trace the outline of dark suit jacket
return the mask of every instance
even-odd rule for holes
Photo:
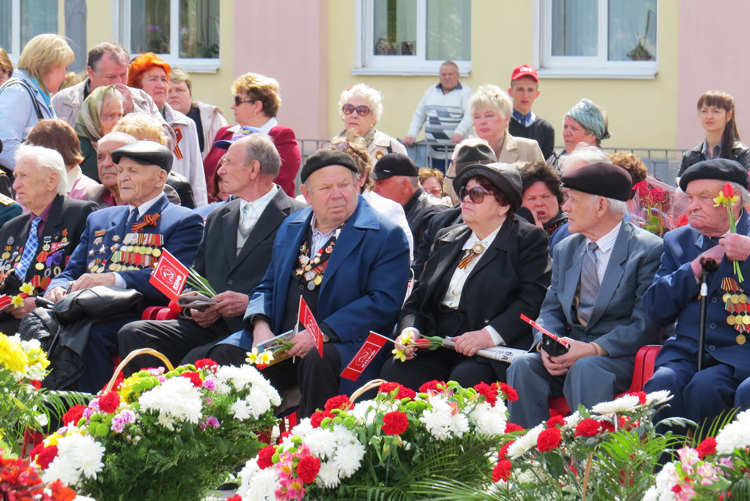
[[[372,208],[366,200],[358,195],[358,205],[341,232],[329,260],[320,289],[316,320],[319,325],[326,324],[340,340],[334,344],[340,352],[342,369],[348,364],[364,342],[371,330],[387,336],[391,335],[406,292],[409,276],[409,247],[404,233],[401,228]],[[262,282],[253,292],[244,318],[260,315],[269,318],[272,331],[277,335],[285,313],[288,288],[293,267],[299,256],[299,248],[309,228],[313,213],[310,207],[288,217],[279,229],[274,244],[272,261]],[[340,391],[350,394],[365,382],[377,377],[385,359],[384,348],[355,382],[342,378]],[[243,329],[223,341],[250,351],[253,339],[252,332]]]
[[[48,288],[60,287],[67,288],[69,282],[75,280],[85,273],[89,272],[88,264],[96,259],[104,259],[108,265],[113,253],[112,247],[116,244],[122,245],[124,236],[132,231],[127,225],[130,205],[103,208],[89,216],[80,242],[63,273],[53,280]],[[190,209],[171,204],[164,193],[149,209],[146,213],[152,215],[161,214],[161,218],[157,221],[155,226],[147,226],[143,229],[142,234],[161,234],[164,240],[164,247],[187,267],[191,267],[203,233],[203,220],[201,216]],[[137,290],[144,295],[144,302],[148,305],[161,305],[169,303],[166,296],[149,283],[152,267],[145,267],[137,270],[126,270],[116,272],[126,281],[126,287]],[[106,230],[101,246],[105,249],[104,253],[97,252],[95,231]],[[96,252],[90,254],[90,249]],[[112,239],[117,235],[117,240]]]
[[[483,254],[464,284],[458,310],[465,313],[468,321],[468,331],[479,330],[489,325],[498,331],[508,346],[527,350],[532,344],[531,327],[519,318],[522,313],[534,319],[539,313],[551,275],[551,267],[547,249],[547,237],[544,230],[519,219],[506,219],[492,244]],[[423,335],[434,335],[436,327],[436,314],[446,294],[464,244],[473,233],[465,223],[455,227],[443,229],[437,236],[434,248],[426,264],[420,282],[406,302],[401,312],[398,332],[407,327],[416,327]]]
[[[583,235],[575,234],[558,243],[554,252],[552,281],[543,304],[538,323],[554,334],[585,342],[596,342],[612,357],[634,357],[640,347],[649,344],[658,344],[659,338],[656,324],[648,315],[643,303],[643,296],[653,280],[662,250],[662,239],[630,223],[623,221],[609,260],[589,322],[585,328],[579,324],[574,312],[573,303],[580,278],[587,240]],[[541,333],[535,332],[535,343],[541,339]]]
[[[203,238],[197,252],[194,268],[202,276],[207,279],[217,293],[229,290],[250,295],[252,291],[262,280],[271,261],[274,239],[281,223],[291,214],[307,207],[305,204],[287,196],[281,188],[269,202],[248,237],[239,255],[236,254],[236,243],[240,214],[240,199],[234,199],[208,214]],[[242,316],[223,319],[232,332],[242,330]]]
[[[98,208],[95,203],[77,200],[59,195],[54,199],[38,245],[36,255],[28,269],[23,283],[35,281],[34,277],[39,275],[37,293],[42,293],[50,280],[63,270],[79,242],[85,227],[86,218]],[[3,281],[2,294],[17,295],[22,284],[13,271],[13,265],[19,262],[29,234],[31,222],[31,214],[27,212],[7,222],[0,231],[0,244],[4,250],[9,247],[12,258],[0,260],[0,268],[6,268],[3,273],[9,272]],[[49,238],[50,250],[44,257],[42,270],[35,269],[40,255],[44,252],[45,238]],[[8,247],[7,242],[12,238],[13,244]],[[47,263],[49,258],[51,262],[48,267]]]
[[[696,363],[700,315],[699,286],[691,269],[690,262],[710,247],[710,242],[699,232],[689,225],[667,232],[664,239],[664,252],[661,258],[661,265],[651,286],[644,297],[645,306],[651,318],[660,325],[668,325],[676,321],[675,335],[669,338],[660,351],[656,360],[656,368],[676,360],[688,360]],[[733,264],[724,257],[716,271],[709,275],[708,300],[706,316],[707,327],[704,348],[713,358],[736,369],[734,377],[741,381],[750,377],[750,344],[737,345],[736,337],[740,333],[727,323],[728,314],[722,296],[726,293],[721,287],[722,278],[733,276]],[[745,210],[737,223],[737,233],[750,237],[750,214]],[[746,291],[750,290],[746,282],[750,276],[750,259],[741,264],[742,274],[746,281],[739,285]]]

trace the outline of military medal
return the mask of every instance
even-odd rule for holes
[[[323,245],[317,252],[312,259],[308,254],[307,242],[303,242],[300,248],[300,254],[298,258],[299,267],[295,271],[295,276],[301,276],[307,282],[306,286],[308,290],[313,291],[315,287],[321,285],[323,280],[323,275],[328,263],[328,259],[334,248],[337,239],[344,225],[340,225],[335,231],[330,240]]]
[[[739,334],[736,338],[736,342],[740,345],[742,345],[746,342],[746,338],[744,334]]]
[[[750,332],[750,305],[746,294],[740,287],[737,281],[732,277],[726,277],[722,279],[722,290],[726,291],[722,298],[725,305],[725,310],[729,313],[727,319],[727,324],[734,327],[739,333],[736,338],[736,342],[740,345],[744,344],[747,340],[745,334]]]

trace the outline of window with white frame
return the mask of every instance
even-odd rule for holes
[[[27,42],[37,35],[45,33],[58,33],[58,0],[0,0],[0,47],[6,50],[13,62],[17,62],[18,58]]]
[[[116,10],[117,18],[115,22],[120,42],[134,54],[153,52],[170,64],[180,66],[191,71],[215,71],[219,66],[220,40],[220,0],[120,0]]]
[[[471,0],[356,0],[356,58],[354,74],[438,74],[441,62],[452,60],[457,63],[462,74],[467,74],[471,69]]]
[[[539,10],[538,32],[539,36],[538,64],[540,69],[540,76],[555,77],[619,77],[644,78],[653,77],[657,71],[657,36],[658,0],[536,0]]]

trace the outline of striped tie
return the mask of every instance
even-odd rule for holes
[[[16,270],[16,274],[19,280],[25,281],[26,274],[29,267],[36,254],[38,246],[38,227],[41,221],[41,217],[36,217],[32,222],[27,240],[20,262]]]
[[[582,265],[579,302],[578,309],[578,317],[588,325],[592,312],[600,287],[597,271],[597,258],[595,252],[598,248],[597,243],[593,242],[588,245],[586,254]]]

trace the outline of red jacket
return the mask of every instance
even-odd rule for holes
[[[300,167],[301,157],[300,151],[293,129],[277,125],[270,130],[268,134],[273,140],[282,160],[280,171],[274,181],[291,197],[295,197],[295,178]],[[227,151],[213,146],[203,162],[207,188],[210,202],[218,200],[214,195],[217,190],[214,178],[220,160]],[[221,128],[215,137],[214,141],[231,139],[235,131],[231,130],[235,126]]]

